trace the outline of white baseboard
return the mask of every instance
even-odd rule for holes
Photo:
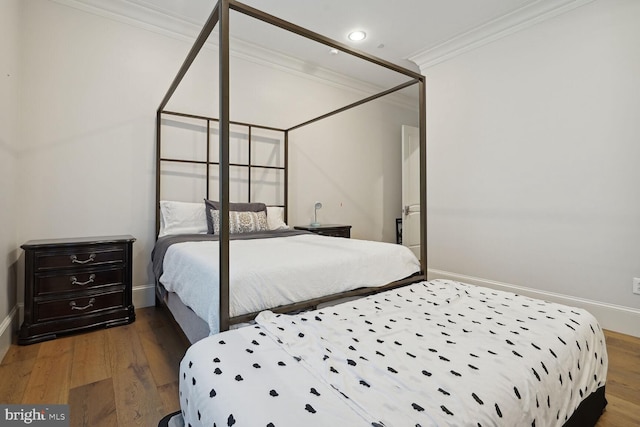
[[[133,304],[135,308],[140,308],[147,307],[155,305],[155,287],[152,283],[147,285],[142,285],[132,287],[132,298]]]
[[[4,358],[12,342],[14,332],[18,330],[18,314],[19,312],[17,304],[5,318],[0,325],[0,361]]]
[[[498,290],[511,292],[530,297],[558,303],[585,309],[594,315],[603,328],[625,334],[640,337],[640,310],[633,308],[606,303],[560,294],[505,283],[433,269],[428,269],[428,279],[448,279]]]

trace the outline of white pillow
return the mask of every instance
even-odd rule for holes
[[[284,208],[277,206],[267,206],[267,219],[268,229],[270,230],[289,229],[288,225],[284,221]]]
[[[206,211],[204,202],[195,203],[191,202],[165,201],[160,201],[160,208],[161,214],[160,229],[158,237],[169,235],[182,234],[198,234],[207,233]]]

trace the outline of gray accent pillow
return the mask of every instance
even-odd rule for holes
[[[229,202],[229,208],[230,212],[232,211],[247,212],[257,212],[264,211],[266,216],[266,205],[263,203],[247,203]],[[208,233],[210,234],[214,234],[214,222],[212,217],[211,210],[220,210],[220,202],[204,199],[205,204],[206,208],[206,214]]]

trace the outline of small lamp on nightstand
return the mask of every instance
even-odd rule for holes
[[[322,203],[318,201],[316,201],[314,207],[314,220],[310,225],[313,227],[317,227],[321,224],[317,221],[317,210],[322,208]]]

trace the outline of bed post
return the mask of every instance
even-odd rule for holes
[[[210,200],[210,186],[211,152],[211,120],[206,118],[206,133],[207,131],[206,140],[206,190],[205,188],[206,194],[206,198]]]
[[[180,68],[171,85],[162,100],[157,110],[156,119],[156,240],[160,226],[160,208],[159,204],[161,195],[160,190],[161,170],[160,172],[161,156],[161,124],[162,114],[168,102],[184,77],[214,28],[218,20],[219,6],[215,6],[213,10]]]
[[[426,129],[426,88],[425,77],[421,76],[419,83],[419,110],[420,166],[420,249],[420,260],[421,268],[426,279],[428,280],[427,245],[428,244],[427,237],[427,152]]]
[[[160,192],[160,183],[161,173],[160,169],[161,149],[161,122],[162,114],[159,108],[156,115],[156,173],[155,182],[156,186],[155,199],[155,238],[157,239],[159,234],[160,226],[160,206],[159,204],[161,195]]]
[[[288,170],[289,152],[289,145],[288,141],[289,135],[289,131],[285,129],[284,134],[284,220],[288,225],[288,208],[289,210],[288,195],[289,174]]]
[[[230,129],[229,76],[229,0],[220,0],[219,6],[219,111],[220,115],[219,130],[219,185],[220,207],[219,270],[220,277],[219,281],[220,327],[221,332],[229,329],[229,208],[229,133]]]

